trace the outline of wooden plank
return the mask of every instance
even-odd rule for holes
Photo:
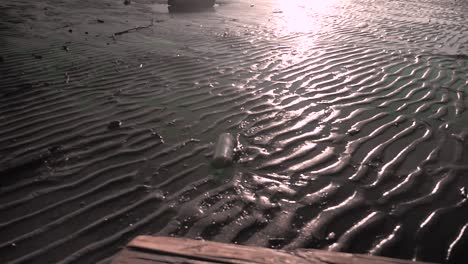
[[[163,263],[167,264],[174,263],[210,263],[269,264],[288,263],[301,264],[364,264],[368,263],[379,264],[423,264],[423,262],[419,262],[366,255],[354,254],[308,249],[303,249],[292,251],[275,250],[266,248],[242,246],[238,245],[181,238],[149,236],[139,236],[132,241],[113,259],[112,264],[148,264]]]

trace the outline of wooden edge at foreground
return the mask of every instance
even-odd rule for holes
[[[301,264],[366,264],[370,263],[377,264],[423,264],[423,262],[419,262],[366,255],[354,254],[308,249],[303,249],[292,251],[275,250],[266,248],[254,247],[182,238],[147,236],[139,236],[133,240],[113,259],[112,264],[146,264],[163,263],[167,264],[176,263],[182,263],[186,264],[197,263],[238,263],[245,264],[249,263],[266,264],[296,263]]]

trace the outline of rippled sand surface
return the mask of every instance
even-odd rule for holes
[[[466,111],[468,86],[468,3],[464,1],[434,1],[336,0],[332,1],[222,0],[213,10],[169,14],[163,1],[134,1],[126,7],[122,1],[88,1],[68,0],[30,1],[0,1],[0,263],[104,263],[134,236],[141,234],[170,235],[276,248],[317,248],[446,263],[468,263],[468,154],[468,115]],[[214,143],[222,132],[231,132],[239,142],[238,159],[230,169],[213,169],[210,163]]]

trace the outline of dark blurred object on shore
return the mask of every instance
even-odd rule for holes
[[[168,0],[169,10],[169,11],[174,12],[187,12],[200,10],[213,7],[215,3],[215,0]]]

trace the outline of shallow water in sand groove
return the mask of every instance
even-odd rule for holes
[[[0,263],[105,263],[130,239],[141,234],[169,235],[284,249],[315,248],[445,263],[467,263],[468,231],[468,157],[467,153],[468,115],[466,111],[468,86],[468,3],[464,1],[405,1],[355,0],[313,1],[247,0],[219,1],[213,10],[169,14],[163,1],[141,1],[125,7],[118,1],[89,2],[51,0],[45,3],[24,0],[1,3],[0,77]],[[215,169],[210,164],[213,147],[220,133],[232,133],[238,141],[239,156],[233,166],[225,169]],[[112,37],[112,33],[149,24],[152,19],[154,25]]]

